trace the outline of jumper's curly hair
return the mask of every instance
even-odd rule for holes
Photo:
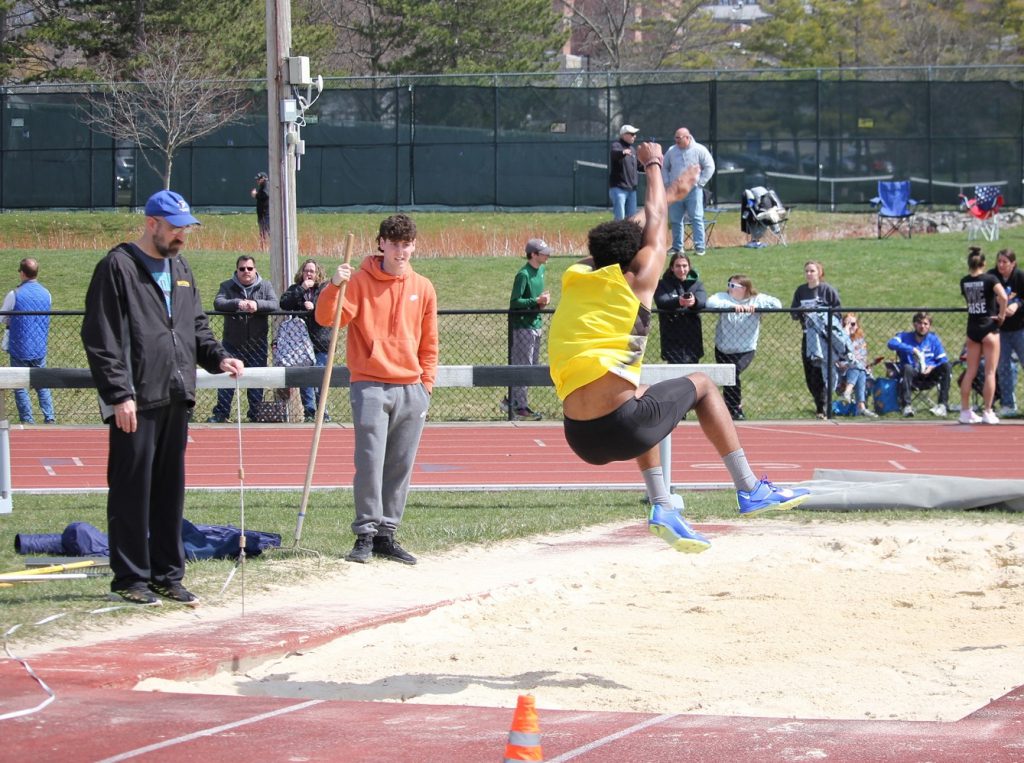
[[[642,246],[643,230],[632,220],[617,220],[603,223],[590,230],[588,234],[588,248],[597,268],[602,268],[612,264],[618,264],[624,268],[632,261]]]
[[[415,241],[417,237],[417,230],[414,221],[405,214],[395,214],[387,218],[380,223],[378,235],[378,249],[383,250],[379,247],[381,239],[396,242],[408,242]]]

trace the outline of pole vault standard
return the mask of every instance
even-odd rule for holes
[[[295,530],[293,547],[297,547],[300,540],[310,494],[319,444],[330,386],[344,300],[348,281],[341,284],[333,317],[331,334],[327,356],[328,361],[325,365],[316,414],[311,447],[300,506]],[[354,235],[350,232],[346,238],[343,256],[343,263],[350,264]]]

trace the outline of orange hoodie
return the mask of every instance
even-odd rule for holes
[[[422,382],[427,392],[431,393],[435,381],[438,358],[437,303],[435,290],[429,279],[412,271],[410,265],[405,275],[399,277],[388,274],[382,268],[382,256],[376,255],[365,258],[348,283],[342,309],[341,326],[347,326],[347,361],[352,381],[368,381],[396,384],[410,384]],[[332,325],[340,289],[329,282],[320,294],[316,304],[315,319],[322,326]]]

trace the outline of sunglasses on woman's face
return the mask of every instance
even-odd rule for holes
[[[730,282],[726,285],[731,289],[736,288],[743,288],[743,285],[738,283]]]
[[[857,326],[857,322],[855,321],[851,321],[844,324],[847,327],[855,327]]]

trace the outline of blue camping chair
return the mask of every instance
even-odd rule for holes
[[[879,239],[886,238],[898,232],[905,232],[906,238],[911,238],[912,232],[912,219],[915,213],[918,200],[910,198],[910,181],[878,181],[878,196],[871,199],[870,203],[877,208],[877,230]]]

